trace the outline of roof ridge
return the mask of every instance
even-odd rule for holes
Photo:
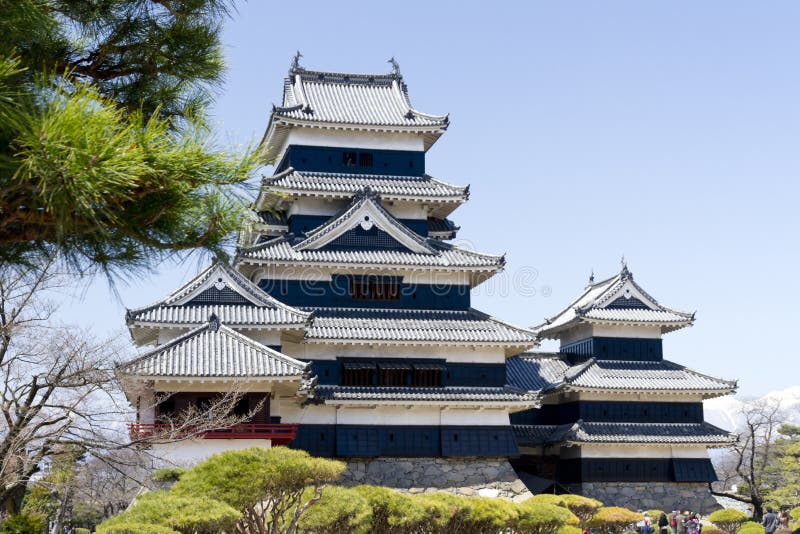
[[[247,345],[252,348],[266,353],[287,364],[305,370],[309,367],[310,363],[300,361],[273,349],[231,328],[224,324],[220,324],[213,313],[208,322],[181,335],[123,364],[118,365],[117,368],[121,370],[171,349],[185,342],[190,339],[207,332],[212,332],[231,337],[240,343]]]
[[[731,380],[718,377],[699,372],[692,368],[687,367],[681,364],[664,359],[661,361],[675,369],[683,370],[708,379],[725,383],[731,386],[735,389],[738,388],[738,380]]]
[[[298,244],[293,246],[296,250],[305,250],[307,246],[313,243],[348,221],[360,209],[364,206],[375,209],[380,216],[384,218],[389,225],[430,253],[436,253],[425,238],[414,232],[396,218],[381,205],[380,196],[367,186],[354,195],[349,205],[337,215],[333,216],[321,225],[306,233],[306,238]],[[387,229],[383,229],[384,232],[390,233]],[[374,220],[368,222],[374,225]],[[421,252],[412,250],[412,252],[421,253]]]

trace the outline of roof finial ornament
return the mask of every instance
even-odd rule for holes
[[[590,274],[589,280],[589,284],[593,284],[595,280],[594,271],[592,267]]]
[[[624,254],[621,258],[621,274],[623,278],[627,278],[631,277],[631,274],[628,268],[627,262],[625,257]]]
[[[399,64],[396,60],[394,56],[392,56],[387,62],[391,64],[392,68],[392,69],[391,73],[396,76],[401,76],[400,73],[400,69]]]
[[[299,50],[297,50],[292,60],[291,69],[294,70],[303,70],[299,63],[300,60],[303,56]]]

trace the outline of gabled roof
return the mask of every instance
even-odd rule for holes
[[[181,327],[192,327],[205,323],[212,313],[226,324],[264,328],[304,328],[310,314],[284,304],[267,294],[240,273],[223,262],[215,260],[211,265],[166,298],[151,305],[126,311],[126,320],[136,340],[141,342],[148,334],[139,332],[140,328]]]
[[[469,198],[469,186],[455,186],[427,175],[421,176],[404,176],[377,174],[356,174],[309,171],[299,171],[290,167],[281,172],[262,180],[262,188],[255,205],[259,208],[270,207],[290,195],[335,198],[349,198],[366,187],[370,187],[385,200],[394,201],[424,201],[442,204],[451,204],[450,211]]]
[[[283,144],[288,128],[301,126],[340,128],[374,131],[411,132],[425,134],[427,149],[447,128],[449,121],[447,115],[433,115],[421,112],[413,108],[410,102],[407,87],[397,69],[388,74],[358,74],[326,72],[306,70],[295,63],[284,81],[283,99],[280,106],[274,106],[263,144],[268,150]]]
[[[212,315],[205,324],[117,368],[125,376],[144,378],[173,377],[187,378],[200,377],[238,378],[283,377],[300,378],[306,370],[307,364],[287,356],[265,346],[221,324],[216,316]]]
[[[708,398],[723,395],[734,392],[738,386],[736,382],[709,376],[670,361],[615,361],[590,359],[585,362],[571,366],[560,356],[549,354],[525,353],[507,360],[507,379],[509,384],[520,389],[548,392],[559,390],[619,392],[623,393],[696,393]]]
[[[634,281],[632,274],[624,264],[622,270],[615,276],[599,282],[590,282],[582,294],[565,309],[534,328],[540,338],[550,338],[557,339],[561,333],[582,323],[644,325],[660,327],[663,334],[692,324],[694,320],[694,314],[676,311],[661,305]]]
[[[335,267],[384,267],[452,271],[477,271],[483,273],[494,273],[502,269],[505,263],[504,256],[489,255],[462,249],[434,238],[425,238],[414,232],[395,218],[381,206],[380,197],[368,187],[356,194],[349,206],[320,226],[309,232],[304,240],[298,240],[291,234],[284,235],[250,246],[245,246],[237,248],[237,262],[257,264],[264,263],[288,265],[309,265]],[[327,247],[346,232],[360,230],[367,232],[376,231],[388,234],[388,239],[396,241],[400,246],[396,248],[347,247],[339,248]]]
[[[538,396],[532,393],[519,391],[509,387],[433,387],[429,388],[413,387],[379,387],[337,386],[317,385],[312,396],[329,404],[363,402],[399,403],[482,403],[517,404],[525,406],[539,406]]]
[[[315,308],[310,325],[306,333],[306,341],[329,343],[410,344],[487,345],[521,347],[533,347],[537,342],[532,332],[503,322],[476,310],[418,310],[396,309],[340,308]]]
[[[365,231],[375,229],[383,231],[411,252],[419,254],[435,254],[436,250],[428,244],[427,240],[411,230],[407,226],[400,222],[382,207],[380,197],[368,186],[353,196],[351,203],[344,211],[306,234],[306,239],[294,245],[294,249],[299,251],[310,250],[318,250],[354,228],[359,227]]]
[[[515,425],[513,430],[519,446],[537,446],[561,444],[584,444],[588,443],[609,444],[652,444],[675,445],[679,444],[717,446],[728,446],[735,441],[735,437],[730,433],[708,423],[628,423],[606,422],[585,422],[580,420],[573,424],[561,425]]]

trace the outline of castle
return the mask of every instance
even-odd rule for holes
[[[471,307],[470,291],[503,269],[505,257],[472,251],[452,244],[460,228],[449,218],[469,197],[469,187],[453,185],[426,174],[426,154],[449,127],[448,116],[427,114],[413,108],[397,63],[389,74],[349,74],[306,70],[295,61],[284,81],[282,104],[273,108],[262,144],[275,173],[264,180],[253,206],[253,222],[242,230],[233,267],[217,261],[162,301],[127,312],[127,322],[135,343],[154,348],[120,367],[129,399],[138,408],[131,435],[153,435],[183,408],[201,406],[227,391],[242,392],[234,412],[248,415],[250,421],[178,442],[152,442],[153,450],[175,463],[194,461],[224,449],[285,444],[321,456],[347,459],[346,483],[377,483],[414,492],[441,488],[467,495],[522,497],[533,491],[575,491],[618,504],[656,507],[712,506],[706,482],[716,479],[705,449],[730,444],[730,434],[703,422],[702,399],[733,392],[735,383],[709,377],[662,359],[661,334],[692,324],[693,316],[663,307],[636,284],[626,266],[616,277],[590,284],[574,304],[533,330],[512,325]],[[630,492],[631,483],[658,488],[651,506]],[[542,338],[560,339],[561,350],[553,355],[534,352]]]

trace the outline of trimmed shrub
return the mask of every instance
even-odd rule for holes
[[[161,482],[168,483],[177,482],[183,474],[187,472],[187,469],[178,467],[172,467],[170,468],[164,468],[154,471],[151,476],[151,480],[155,482]]]
[[[112,525],[101,524],[95,529],[95,534],[181,534],[171,529],[160,525],[140,523],[132,521],[128,522],[124,521],[120,521]]]
[[[641,520],[641,514],[633,512],[627,509],[619,507],[603,507],[599,509],[588,523],[589,527],[603,529],[603,532],[611,532],[614,534],[622,534],[628,530],[630,526]]]
[[[369,532],[394,533],[398,534],[413,531],[429,523],[425,507],[415,499],[396,491],[384,487],[365,485],[361,485],[351,489],[366,500],[372,511]]]
[[[579,522],[578,518],[565,507],[539,502],[532,498],[525,501],[517,505],[517,512],[518,516],[514,526],[514,531],[523,534],[558,534],[563,527],[568,526],[575,527]]]
[[[705,534],[731,534],[723,530],[717,529],[713,529],[705,528],[701,531]]]
[[[44,518],[37,514],[28,514],[23,513],[19,514],[13,514],[9,516],[0,525],[0,534],[41,534],[44,530],[46,526],[46,522]]]
[[[267,531],[278,532],[294,530],[293,520],[300,519],[286,513],[290,510],[303,509],[310,502],[303,500],[309,486],[321,492],[325,485],[338,479],[345,467],[343,462],[311,457],[307,452],[279,446],[266,449],[257,447],[215,454],[185,473],[170,491],[176,494],[201,498],[218,499],[244,514],[240,522],[242,529],[257,532]]]
[[[91,532],[89,529],[85,528],[74,528],[75,534],[91,534]]]
[[[562,495],[548,494],[538,494],[528,499],[523,502],[533,502],[566,508],[566,502]]]
[[[796,522],[800,522],[800,506],[799,506],[790,510],[789,514],[792,519]]]
[[[509,500],[481,497],[461,497],[460,501],[466,509],[464,528],[460,532],[467,534],[482,534],[488,532],[504,531],[513,525],[518,517],[516,508]]]
[[[659,528],[657,524],[661,514],[668,515],[664,511],[655,509],[651,510],[647,510],[648,518],[650,519],[652,528],[656,530]]]
[[[746,514],[736,509],[722,509],[714,512],[709,516],[708,520],[721,529],[731,534],[736,534],[744,523],[748,522],[748,518]]]
[[[602,506],[601,502],[597,500],[578,495],[568,494],[561,496],[567,507],[574,515],[578,517],[580,526],[584,527],[587,523]]]
[[[460,532],[466,528],[469,522],[469,503],[465,502],[467,498],[443,492],[435,492],[433,493],[413,496],[413,500],[425,510],[426,520],[422,526],[424,531],[434,534],[447,534],[455,532]]]
[[[582,534],[582,528],[578,526],[568,525],[564,525],[558,530],[558,534]]]
[[[335,534],[346,532],[355,534],[368,532],[371,518],[371,510],[366,499],[353,490],[337,486],[330,486],[325,489],[320,499],[309,508],[298,520],[298,533]],[[309,489],[303,500],[308,500],[312,497],[313,491]]]
[[[758,523],[749,520],[741,525],[740,526],[736,534],[764,534],[764,529],[762,525]]]
[[[103,523],[100,527],[114,527],[122,523],[131,523],[160,525],[183,534],[216,534],[222,531],[231,530],[242,515],[228,505],[212,499],[204,498],[196,498],[177,495],[164,491],[153,491],[140,496],[129,510]]]

